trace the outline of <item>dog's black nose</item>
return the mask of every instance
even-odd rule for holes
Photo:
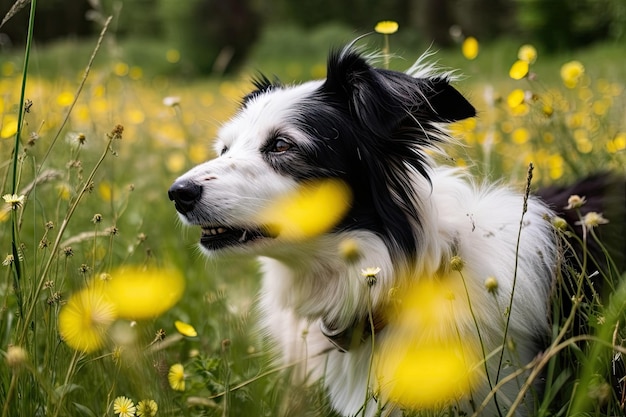
[[[202,186],[194,182],[186,180],[176,181],[168,191],[168,196],[170,200],[175,202],[175,207],[181,214],[185,214],[193,209],[196,203],[202,197]]]

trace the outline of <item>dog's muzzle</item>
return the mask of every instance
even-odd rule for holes
[[[196,204],[201,198],[203,189],[201,185],[189,180],[178,180],[172,185],[168,191],[168,196],[171,201],[174,201],[176,210],[181,214],[185,214],[193,210]]]

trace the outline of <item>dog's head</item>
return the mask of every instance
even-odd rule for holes
[[[202,227],[201,246],[210,253],[232,250],[250,250],[258,254],[269,244],[280,241],[259,219],[258,213],[274,201],[307,182],[325,178],[342,180],[351,190],[352,200],[346,214],[331,231],[366,229],[379,235],[386,243],[406,254],[416,250],[419,233],[419,203],[414,195],[412,177],[428,178],[429,158],[425,152],[446,139],[440,124],[475,116],[475,110],[467,100],[449,84],[449,77],[417,69],[404,73],[374,67],[354,48],[348,47],[329,56],[326,80],[308,82],[295,86],[286,86],[263,77],[253,81],[256,89],[245,97],[237,114],[221,128],[215,146],[219,157],[195,167],[177,179],[169,190],[169,195],[184,222]]]

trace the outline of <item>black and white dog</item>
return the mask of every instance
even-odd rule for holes
[[[346,339],[368,315],[368,296],[375,315],[387,305],[389,294],[415,280],[436,279],[449,269],[452,257],[462,260],[462,271],[473,313],[461,327],[480,333],[487,364],[484,368],[490,380],[474,388],[472,398],[461,397],[446,406],[471,415],[500,380],[516,372],[513,364],[526,365],[537,355],[550,332],[548,316],[551,287],[559,261],[555,233],[549,220],[554,214],[544,202],[531,195],[521,224],[525,193],[501,186],[477,183],[459,168],[437,166],[432,158],[449,141],[444,124],[475,116],[475,108],[450,84],[451,74],[438,72],[421,59],[406,73],[377,68],[356,49],[350,46],[330,54],[326,79],[287,86],[260,76],[255,82],[256,89],[245,97],[237,114],[221,128],[216,143],[217,158],[194,167],[175,181],[168,193],[184,223],[201,227],[200,245],[209,256],[249,254],[260,258],[263,277],[261,303],[263,325],[280,349],[286,363],[307,357],[307,372],[324,380],[334,408],[344,416],[360,415],[367,392],[371,392],[366,415],[402,415],[402,406],[386,403],[380,394],[379,380],[369,363],[374,351],[392,339],[385,323],[375,325],[375,347],[366,331],[357,343]],[[351,205],[341,220],[329,231],[306,239],[285,241],[259,222],[258,212],[304,183],[325,178],[340,180],[351,189]],[[498,387],[495,397],[485,401],[481,415],[505,415],[518,394],[527,374],[523,373]],[[507,338],[515,347],[503,363],[495,353],[504,343],[503,317],[509,314]],[[361,257],[348,263],[339,246],[347,240],[354,242]],[[365,285],[361,269],[379,267],[374,286]],[[533,396],[528,394],[515,415],[527,415],[533,408]],[[484,289],[487,277],[495,277],[499,288],[494,294]]]

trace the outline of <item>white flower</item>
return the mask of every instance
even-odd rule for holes
[[[163,104],[168,107],[174,107],[180,105],[180,101],[181,101],[180,97],[176,96],[168,96],[163,99]]]
[[[6,203],[10,205],[13,210],[17,209],[23,205],[25,200],[25,195],[9,194],[2,196]]]

